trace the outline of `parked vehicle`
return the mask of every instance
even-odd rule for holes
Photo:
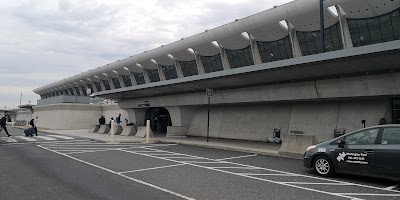
[[[336,173],[347,173],[381,177],[397,180],[400,180],[400,125],[389,124],[370,127],[355,131],[322,143],[308,147],[304,155],[304,166],[311,169],[314,169],[316,173],[322,176],[328,176]]]

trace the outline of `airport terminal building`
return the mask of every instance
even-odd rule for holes
[[[150,119],[153,132],[164,133],[168,136],[206,136],[207,128],[208,98],[206,94],[206,88],[213,89],[213,95],[210,99],[210,137],[260,141],[264,141],[267,136],[272,136],[273,128],[281,128],[283,133],[300,132],[314,136],[318,142],[333,138],[333,133],[336,128],[344,128],[348,132],[367,126],[378,125],[380,118],[385,118],[387,123],[400,123],[400,0],[325,0],[324,7],[325,49],[321,49],[320,15],[319,0],[296,0],[290,3],[243,18],[234,20],[230,23],[127,58],[41,87],[34,90],[41,98],[34,110],[34,114],[38,119],[37,126],[47,128],[61,127],[66,129],[87,128],[98,123],[98,119],[104,112],[104,106],[88,103],[89,95],[115,100],[119,103],[113,111],[107,110],[115,117],[120,111],[131,122],[137,126],[143,126],[146,119]],[[65,123],[77,125],[64,127]]]

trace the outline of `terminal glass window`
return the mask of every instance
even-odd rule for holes
[[[100,82],[94,82],[96,88],[98,92],[101,92],[102,90]]]
[[[80,86],[80,87],[82,91],[84,96],[87,96],[87,92],[85,86],[81,85]]]
[[[178,78],[178,77],[175,65],[170,65],[172,66],[162,66],[162,69],[164,73],[165,77],[167,80],[174,79]]]
[[[394,98],[392,107],[393,111],[392,113],[393,119],[393,124],[400,124],[400,99],[395,99]]]
[[[158,69],[146,69],[147,72],[150,80],[152,82],[156,82],[160,81],[159,72],[158,74]]]
[[[312,32],[296,32],[299,42],[300,46],[303,56],[316,54],[318,53],[322,53],[321,46],[320,35],[320,31],[314,31]],[[341,35],[340,34],[339,27],[339,23],[338,23],[326,29],[325,30],[325,52],[340,50],[342,49]]]
[[[204,67],[205,73],[209,73],[218,71],[222,71],[223,69],[223,67],[221,59],[221,55],[219,54],[218,54],[214,56],[201,56],[201,60],[202,62]]]
[[[262,42],[258,41],[257,44],[260,55],[263,63],[271,62],[281,60],[292,58],[293,58],[292,50],[290,41],[288,36],[284,38],[276,41],[266,42]]]
[[[56,96],[59,96],[59,92],[57,91],[55,92]]]
[[[63,95],[63,91],[61,89],[59,92],[60,95]]]
[[[118,78],[112,78],[113,86],[114,84],[115,89],[117,89],[121,88],[121,86]]]
[[[79,95],[77,96],[81,95],[78,87],[74,87],[75,90],[77,95]]]
[[[125,85],[125,87],[129,87],[133,85],[132,84],[131,79],[129,75],[122,75],[122,78]]]
[[[196,75],[198,75],[198,71],[196,61],[194,60],[192,61],[179,61],[180,67],[181,65],[182,72],[185,78],[186,77]]]
[[[64,89],[64,93],[65,95],[69,95],[68,92],[68,90],[66,89]]]
[[[68,88],[70,92],[71,95],[74,95],[73,89],[72,88]]]
[[[357,47],[367,45],[385,42],[396,40],[400,39],[400,9],[396,9],[396,10],[387,14],[371,18],[363,19],[348,19],[348,24],[352,39],[353,43],[353,46]]]
[[[108,80],[102,80],[102,81],[104,85],[106,90],[111,90],[111,88]]]
[[[91,91],[92,94],[94,92],[93,87],[93,85],[91,84],[87,84],[87,89],[88,87]]]
[[[144,74],[142,73],[137,73],[135,72],[133,73],[135,78],[138,85],[145,84]]]
[[[231,69],[236,68],[247,66],[254,65],[254,64],[251,51],[251,46],[249,46],[247,47],[242,49],[236,50],[230,50],[226,49],[226,54],[228,58],[230,65]]]

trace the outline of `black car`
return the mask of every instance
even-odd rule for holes
[[[304,166],[308,168],[313,168],[317,174],[324,176],[329,176],[336,172],[359,174],[388,178],[396,180],[400,180],[400,125],[379,125],[358,130],[319,144],[308,147],[304,155]]]

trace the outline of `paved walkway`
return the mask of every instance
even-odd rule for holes
[[[202,137],[168,137],[170,138],[162,137],[154,137],[149,140],[152,142],[158,142],[173,143],[212,148],[237,151],[260,154],[267,155],[277,156],[279,151],[280,145],[276,144],[272,144],[264,142],[248,141],[237,140],[223,139],[209,138],[209,142],[206,142],[206,138]],[[91,139],[98,141],[105,142],[111,142],[111,136],[107,134],[92,133],[88,133],[89,129],[75,130],[48,130],[39,130],[42,132],[52,133],[71,136],[86,138]],[[121,143],[145,142],[145,138],[136,137],[132,136],[126,136],[114,135],[114,141]]]

